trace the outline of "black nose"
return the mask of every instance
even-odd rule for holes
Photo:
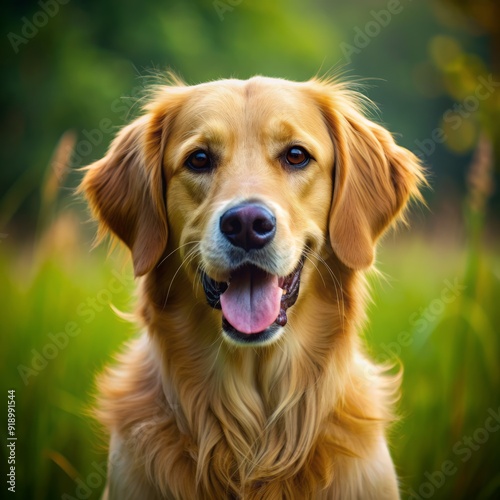
[[[272,240],[276,231],[276,220],[271,211],[264,206],[254,203],[246,203],[234,207],[225,212],[220,219],[220,230],[224,235],[233,245],[245,249],[246,251],[262,248]]]

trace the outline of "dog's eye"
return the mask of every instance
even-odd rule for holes
[[[294,146],[287,150],[285,156],[285,160],[287,164],[296,168],[302,168],[306,166],[309,162],[311,158],[308,152],[302,147]]]
[[[211,168],[212,164],[210,156],[206,151],[202,150],[197,150],[190,155],[187,159],[185,163],[186,166],[195,171],[205,171]]]

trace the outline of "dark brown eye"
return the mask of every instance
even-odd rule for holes
[[[207,152],[203,150],[197,150],[190,155],[185,162],[186,166],[195,171],[204,171],[209,170],[212,166],[211,158]]]
[[[309,162],[311,157],[307,151],[303,147],[294,146],[287,150],[285,156],[285,160],[287,164],[296,168],[302,168],[306,166]]]

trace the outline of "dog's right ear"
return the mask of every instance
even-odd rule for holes
[[[165,249],[167,241],[166,188],[163,171],[163,159],[168,125],[179,105],[178,93],[174,93],[175,100],[166,98],[165,94],[147,107],[148,112],[121,130],[112,143],[105,157],[86,167],[86,174],[78,190],[85,194],[93,214],[99,222],[99,237],[110,231],[126,244],[131,251],[135,276],[142,276],[154,268]]]

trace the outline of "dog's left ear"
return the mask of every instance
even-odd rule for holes
[[[425,183],[423,169],[417,157],[408,150],[397,145],[389,132],[365,117],[358,107],[356,98],[341,86],[320,84],[321,91],[320,104],[332,136],[335,151],[334,170],[334,191],[330,214],[329,233],[332,247],[339,259],[348,267],[354,269],[368,268],[373,263],[376,242],[385,230],[402,212],[408,201],[412,197],[420,198],[419,187]]]

